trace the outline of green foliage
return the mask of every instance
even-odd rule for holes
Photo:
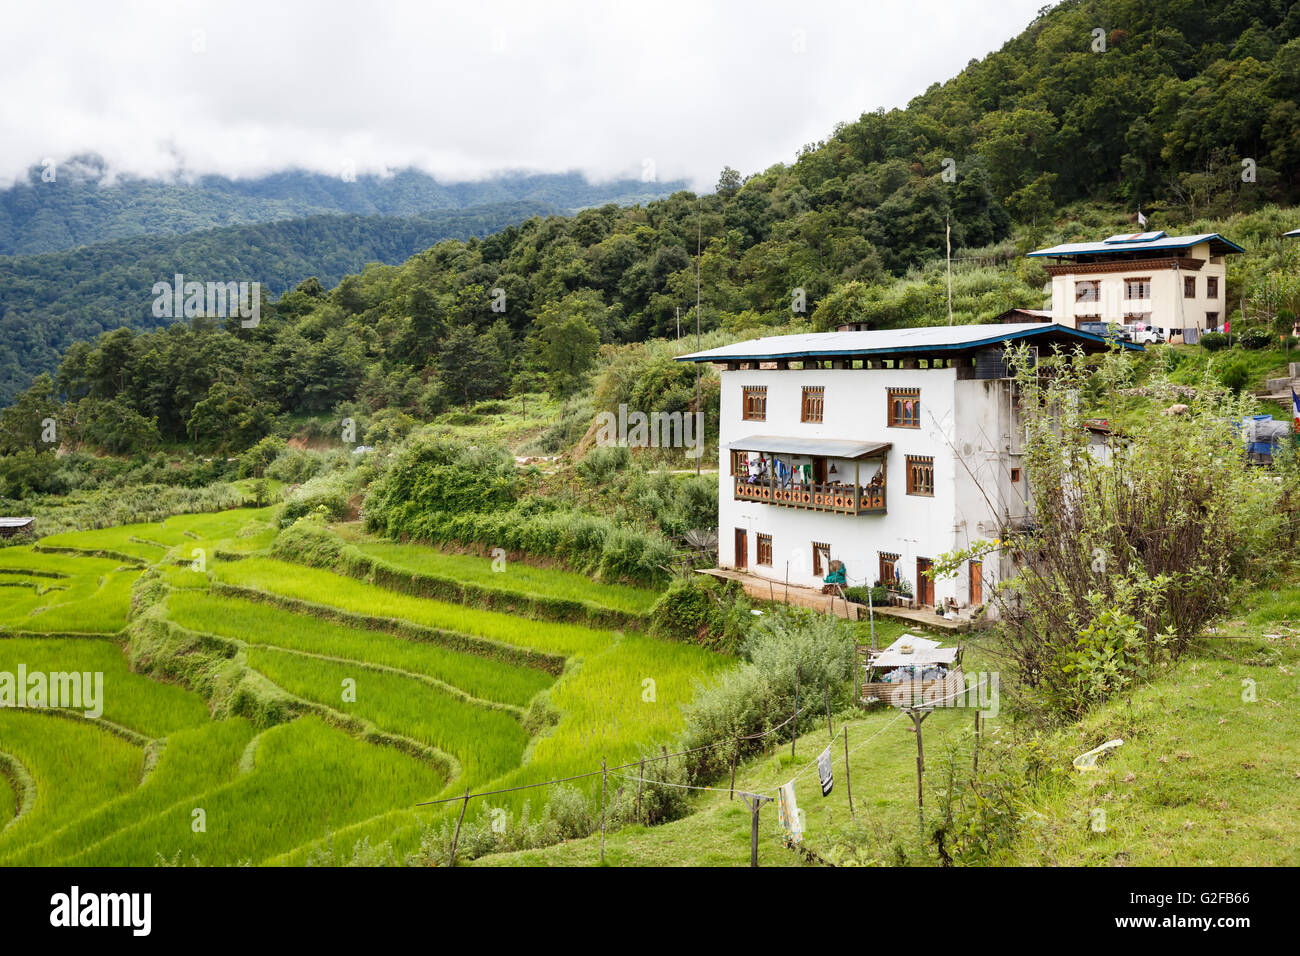
[[[1229,342],[1226,334],[1217,332],[1208,332],[1200,337],[1200,345],[1208,351],[1213,352],[1220,351],[1228,347]]]
[[[1101,455],[1090,451],[1084,422],[1094,416],[1116,421],[1117,404],[1132,379],[1135,359],[1117,350],[1095,360],[1077,355],[1052,357],[1035,366],[1016,365],[1026,432],[1023,457],[1032,508],[1032,531],[1006,530],[995,546],[1020,558],[1016,576],[996,587],[989,601],[999,611],[999,631],[1015,670],[1017,697],[1026,708],[1048,719],[1073,716],[1182,656],[1209,620],[1226,609],[1233,594],[1268,574],[1267,558],[1286,519],[1279,512],[1281,487],[1271,475],[1243,467],[1243,450],[1235,424],[1254,411],[1252,399],[1235,395],[1205,374],[1192,398],[1181,396],[1157,373],[1145,386],[1156,408],[1182,401],[1189,406],[1185,415],[1149,414],[1130,422]],[[1083,399],[1091,387],[1103,403],[1092,407]]]
[[[743,590],[735,583],[723,584],[710,577],[693,574],[673,580],[650,612],[651,633],[658,637],[690,641],[718,650],[734,654],[749,625],[750,604],[743,596]]]
[[[760,617],[741,645],[745,663],[721,676],[712,686],[702,689],[686,712],[686,730],[681,739],[682,749],[692,749],[730,738],[736,739],[741,759],[761,752],[765,744],[784,738],[789,741],[795,720],[774,733],[768,733],[794,712],[794,698],[798,684],[802,711],[809,699],[821,703],[828,692],[833,710],[852,702],[851,673],[854,641],[852,627],[838,619],[805,612],[780,609]],[[690,780],[709,784],[719,778],[732,761],[731,747],[714,747],[688,757]],[[824,712],[814,708],[803,712],[796,724],[805,728],[824,718]]]

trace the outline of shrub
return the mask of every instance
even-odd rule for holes
[[[753,736],[770,731],[793,712],[796,682],[804,698],[821,701],[828,690],[833,709],[848,705],[852,700],[853,626],[841,620],[807,612],[781,610],[758,619],[741,645],[746,661],[741,666],[724,673],[715,685],[702,691],[685,713],[687,727],[680,742],[682,750],[692,750],[725,738],[737,738],[740,760],[760,753],[767,742],[779,738],[790,739],[795,721],[763,740]],[[689,755],[688,772],[692,782],[710,782],[719,778],[731,764],[732,748],[714,747]],[[818,709],[808,710],[797,722],[800,727],[808,727],[825,716]]]
[[[1220,382],[1227,388],[1235,392],[1241,392],[1249,383],[1253,374],[1250,362],[1241,352],[1229,351],[1215,364],[1215,373]]]
[[[281,528],[287,528],[298,519],[319,509],[329,520],[343,520],[352,516],[353,508],[350,499],[355,492],[357,472],[337,471],[314,477],[288,494],[279,514],[278,523]]]
[[[1249,329],[1241,334],[1239,338],[1239,342],[1242,347],[1251,350],[1260,350],[1266,348],[1272,344],[1273,338],[1268,332],[1260,329]]]
[[[240,478],[261,478],[265,476],[267,467],[287,450],[285,440],[275,436],[266,436],[238,457],[237,473]]]
[[[674,580],[650,611],[651,633],[657,637],[692,642],[720,651],[730,653],[736,650],[749,622],[751,607],[738,583],[732,582],[724,584],[706,576],[692,574]]]
[[[1235,591],[1259,579],[1282,521],[1278,513],[1280,485],[1269,475],[1243,468],[1241,443],[1235,425],[1255,409],[1252,398],[1234,396],[1206,374],[1183,416],[1147,415],[1126,428],[1121,453],[1102,458],[1088,454],[1084,421],[1100,413],[1114,419],[1117,406],[1089,408],[1073,399],[1088,382],[1103,381],[1106,396],[1117,396],[1130,379],[1132,360],[1124,355],[1055,357],[1031,369],[1022,355],[1017,361],[1017,382],[1024,391],[1025,461],[1033,531],[1005,531],[1000,541],[944,556],[943,564],[999,549],[1024,556],[1018,574],[994,590],[989,603],[998,610],[1002,645],[1013,666],[1011,692],[1030,710],[1048,720],[1071,719],[1160,666],[1178,659],[1210,619],[1227,609]],[[1156,378],[1149,387],[1152,404],[1168,406],[1179,399],[1168,382]]]
[[[1207,332],[1200,337],[1200,343],[1202,347],[1211,352],[1216,352],[1226,348],[1229,344],[1227,335],[1217,332]]]

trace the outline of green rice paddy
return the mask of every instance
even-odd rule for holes
[[[438,797],[591,771],[672,739],[696,684],[730,663],[696,647],[564,622],[543,621],[385,590],[367,582],[267,557],[274,530],[269,509],[242,509],[154,523],[61,534],[28,546],[0,550],[0,670],[87,670],[104,674],[103,720],[0,709],[0,751],[19,763],[35,784],[35,803],[15,820],[22,798],[11,778],[0,773],[0,865],[151,865],[163,860],[219,865],[301,863],[326,840],[346,849],[363,836],[392,843],[399,854],[415,848],[420,827],[446,811],[415,806]],[[146,572],[166,600],[152,612],[213,646],[294,702],[286,722],[258,728],[241,716],[213,720],[204,699],[190,689],[131,671],[131,589]],[[574,573],[511,562],[507,573],[493,572],[490,560],[370,539],[354,533],[347,536],[369,555],[405,570],[520,595],[557,597],[642,616],[656,596],[640,589],[596,584]],[[544,696],[553,719],[525,727],[524,715]],[[545,670],[512,648],[564,660]],[[545,801],[545,790],[502,802]]]

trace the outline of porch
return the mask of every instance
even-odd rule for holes
[[[729,568],[698,569],[696,573],[704,574],[721,580],[738,582],[750,598],[810,609],[820,613],[833,614],[847,620],[867,620],[869,611],[867,605],[845,600],[838,594],[823,594],[821,589],[792,584]],[[963,632],[971,629],[973,623],[965,617],[955,621],[936,614],[933,608],[914,608],[887,606],[875,606],[875,615],[903,619],[916,626],[942,631]]]
[[[731,444],[734,498],[782,507],[847,515],[884,514],[887,510],[887,453],[892,443],[770,436],[752,436]],[[864,474],[863,462],[879,462]]]

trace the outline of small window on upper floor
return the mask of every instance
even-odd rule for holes
[[[1081,281],[1076,281],[1076,303],[1093,302],[1100,302],[1100,280],[1083,280]]]
[[[802,389],[801,422],[822,423],[824,415],[824,386],[807,386]]]
[[[919,388],[890,388],[888,392],[888,416],[887,423],[889,427],[920,428],[920,407]]]
[[[1206,276],[1206,294],[1207,298],[1214,299],[1218,298],[1218,278],[1213,276]]]
[[[743,391],[743,420],[766,420],[767,386],[744,386]]]
[[[1193,276],[1184,277],[1184,298],[1196,298],[1196,278]]]
[[[1151,278],[1146,276],[1141,278],[1125,278],[1125,300],[1146,300],[1151,298]]]
[[[907,495],[934,496],[934,460],[932,456],[906,456],[907,480]]]

